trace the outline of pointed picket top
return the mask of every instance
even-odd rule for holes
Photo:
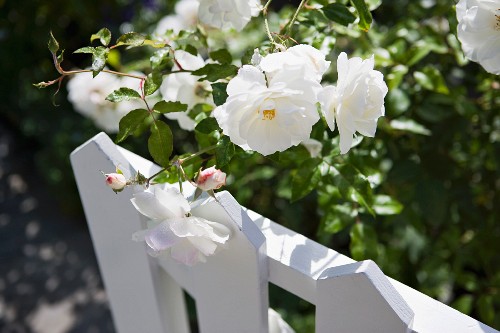
[[[128,188],[116,195],[105,183],[102,172],[113,172],[118,165],[127,178],[135,174],[136,170],[120,152],[110,138],[105,133],[100,133],[76,149],[71,155],[71,160],[80,195],[106,291],[110,302],[112,314],[116,329],[119,333],[152,332],[172,332],[187,333],[189,329],[182,290],[171,276],[162,271],[158,264],[145,252],[144,245],[131,241],[131,234],[143,228],[142,219],[130,202],[135,189]]]
[[[214,255],[207,258],[207,262],[197,264],[191,267],[175,261],[170,256],[161,256],[157,259],[161,267],[171,275],[179,285],[183,288],[195,299],[199,325],[205,333],[246,332],[267,333],[268,303],[268,266],[266,250],[266,239],[259,228],[251,219],[228,191],[216,192],[217,201],[207,195],[203,195],[193,203],[191,213],[209,220],[223,223],[227,226],[232,226],[232,236],[226,245]],[[146,177],[158,170],[153,163],[123,149],[120,149],[125,158],[143,173]],[[190,196],[194,191],[194,187],[188,183],[183,183],[183,189],[185,196]]]
[[[354,263],[331,268],[324,271],[318,280],[317,287],[318,302],[316,306],[316,332],[321,333],[331,332],[342,333],[362,332],[383,333],[389,332],[400,333],[411,333],[414,314],[412,310],[376,264],[369,260]]]

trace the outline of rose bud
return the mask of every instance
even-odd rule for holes
[[[122,191],[126,186],[127,185],[127,181],[124,175],[123,174],[115,173],[109,173],[111,174],[106,174],[104,175],[106,179],[106,183],[113,191],[118,192]]]
[[[226,174],[213,166],[200,172],[198,178],[196,182],[197,187],[202,190],[207,191],[211,190],[218,189],[224,185],[226,181]]]

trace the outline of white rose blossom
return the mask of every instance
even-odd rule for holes
[[[174,14],[166,16],[159,21],[156,27],[154,32],[154,36],[161,39],[167,30],[173,30],[174,33],[178,33],[182,30],[188,30],[195,27],[198,19],[199,0],[180,0],[175,6],[174,10]]]
[[[229,136],[232,142],[247,150],[251,149],[264,155],[268,155],[278,151],[283,151],[309,138],[313,125],[320,119],[316,109],[317,93],[321,88],[320,84],[306,75],[309,69],[306,65],[292,67],[277,71],[270,78],[258,68],[250,65],[244,65],[239,71],[236,77],[231,80],[227,87],[228,98],[225,103],[214,110],[213,114],[224,133]],[[266,58],[265,56],[260,63],[261,67]]]
[[[375,135],[378,118],[384,115],[385,111],[384,102],[384,98],[388,91],[387,86],[383,79],[383,75],[380,71],[373,70],[374,66],[374,57],[364,60],[358,57],[348,59],[346,53],[341,53],[338,58],[337,63],[338,77],[337,86],[326,86],[320,94],[319,98],[325,118],[329,127],[333,132],[336,122],[340,136],[340,149],[342,154],[348,153],[352,145],[355,133],[358,132],[365,136],[373,137]]]
[[[269,333],[295,333],[295,332],[289,325],[281,316],[280,314],[273,309],[272,308],[268,308],[268,315]]]
[[[123,174],[115,173],[111,173],[109,174],[105,174],[105,181],[107,185],[108,186],[116,192],[118,192],[122,190],[126,187],[127,183],[127,180]]]
[[[221,223],[210,221],[190,214],[191,208],[187,200],[177,189],[170,187],[163,189],[155,187],[153,192],[146,191],[135,194],[132,203],[139,212],[150,219],[147,229],[136,232],[131,238],[136,241],[145,241],[148,246],[149,255],[155,256],[169,252],[173,259],[184,264],[191,266],[199,262],[206,262],[206,258],[214,254],[218,248],[229,240],[231,232],[229,228]]]
[[[127,87],[135,90],[141,95],[140,79],[124,76],[120,77],[106,72],[101,72],[94,78],[91,73],[84,72],[74,75],[70,80],[68,84],[68,98],[78,112],[94,121],[95,125],[108,133],[117,133],[119,129],[119,122],[130,110],[146,107],[141,100],[133,100],[116,103],[105,100],[108,95],[121,87]],[[139,77],[146,76],[142,73],[138,72],[131,72],[127,74],[132,74]],[[151,100],[154,96],[147,97]]]
[[[500,4],[498,0],[460,0],[456,6],[456,12],[458,21],[457,32],[458,38],[461,42],[465,56],[471,60],[480,64],[488,72],[499,75],[500,73]]]
[[[238,31],[240,31],[247,25],[251,18],[259,15],[261,8],[260,1],[256,0],[200,0],[200,3],[198,15],[201,22],[212,27],[225,30],[228,29],[233,28]]]
[[[198,81],[199,77],[193,75],[189,73],[177,73],[175,74],[167,75],[160,86],[160,92],[164,99],[168,101],[178,101],[188,105],[188,111],[193,108],[196,104],[203,103],[214,105],[213,99],[211,93],[212,89],[209,81]],[[183,50],[178,50],[174,52],[177,61],[184,69],[193,71],[201,68],[205,66],[205,62],[201,56],[195,56]],[[188,112],[175,112],[164,114],[167,118],[178,121],[181,129],[192,131],[196,125],[195,121],[188,116]],[[177,65],[173,65],[173,70],[178,70],[180,69]]]
[[[259,66],[262,70],[266,72],[268,78],[272,77],[274,74],[287,68],[305,66],[308,68],[304,74],[320,83],[323,75],[330,66],[330,61],[326,61],[323,53],[310,45],[300,44],[289,48],[285,52],[272,53],[261,59]]]
[[[215,190],[213,189],[218,189],[223,186],[226,182],[226,174],[220,170],[215,168],[215,166],[211,167],[201,171],[200,172],[196,181],[197,187],[204,191]]]
[[[118,109],[117,104],[104,100],[109,94],[120,87],[120,79],[112,74],[102,72],[93,79],[92,73],[81,73],[74,76],[70,79],[67,86],[68,92],[68,100],[72,103],[75,110],[93,121],[97,127],[109,133],[114,133],[118,132],[118,128],[119,120],[127,113]]]

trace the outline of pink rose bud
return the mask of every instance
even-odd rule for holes
[[[211,190],[218,189],[224,185],[226,181],[226,174],[223,172],[217,169],[213,166],[200,172],[198,178],[196,182],[197,186],[202,190],[207,191]]]
[[[106,183],[113,191],[118,192],[124,189],[127,184],[127,181],[124,175],[117,173],[109,173],[111,174],[106,174],[104,175],[106,179]]]

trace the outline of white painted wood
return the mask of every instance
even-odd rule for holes
[[[414,313],[392,285],[388,279],[373,261],[369,260],[335,267],[325,270],[318,279],[317,288],[316,319],[316,333],[334,332],[339,333],[360,332],[383,333],[389,332],[410,333],[413,321]]]
[[[147,255],[143,244],[131,241],[131,235],[142,228],[141,218],[129,201],[134,191],[128,188],[117,196],[106,186],[100,170],[113,173],[116,165],[120,165],[125,173],[134,174],[134,170],[129,163],[118,151],[115,145],[105,134],[101,133],[84,144],[72,153],[71,160],[103,280],[110,301],[112,314],[116,329],[121,333],[158,333],[162,332],[185,333],[189,332],[182,290],[176,284],[167,274],[163,274],[158,264]]]
[[[128,201],[132,193],[124,192],[116,196],[102,184],[102,178],[95,177],[96,169],[108,170],[118,163],[123,169],[139,170],[147,176],[159,170],[154,164],[121,148],[116,149],[110,140],[101,133],[73,153],[72,161],[107,290],[110,297],[113,314],[119,332],[163,332],[158,329],[144,328],[145,323],[157,322],[157,327],[168,325],[177,316],[176,311],[180,309],[180,327],[167,332],[187,332],[183,299],[180,295],[179,285],[187,290],[196,300],[202,333],[221,332],[265,332],[267,323],[267,281],[272,282],[317,306],[317,332],[344,332],[342,328],[346,321],[357,321],[357,328],[348,332],[374,332],[465,333],[499,333],[498,331],[384,275],[372,261],[359,263],[238,205],[228,192],[220,192],[219,197],[222,206],[212,201],[200,214],[209,219],[226,219],[235,225],[235,236],[230,242],[227,249],[192,269],[168,259],[150,260],[141,244],[130,242],[130,235],[140,227],[140,218]],[[148,314],[131,314],[126,303],[139,303],[141,296],[148,308]],[[164,296],[154,293],[159,287],[174,298],[167,303],[161,300]],[[157,278],[162,272],[156,268],[158,263],[167,272],[166,281]],[[138,281],[142,284],[151,283],[151,288],[136,285]],[[124,312],[135,319],[124,318]],[[154,304],[161,309],[154,312]],[[166,324],[159,317],[167,317]],[[115,230],[118,224],[124,229]],[[135,277],[128,280],[128,273]],[[411,313],[415,316],[411,325]],[[342,321],[332,319],[339,316]]]
[[[267,240],[267,254],[269,258],[269,281],[317,306],[317,281],[322,272],[332,267],[354,263],[354,260],[326,247],[271,221],[257,213],[247,209],[247,213],[254,222],[259,226]],[[498,333],[500,332],[478,321],[391,278],[387,278],[415,314],[412,328],[414,332],[423,333]]]

